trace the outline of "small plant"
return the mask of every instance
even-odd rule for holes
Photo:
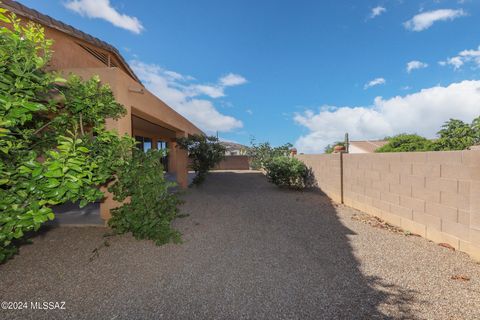
[[[225,156],[225,147],[221,145],[218,139],[213,136],[193,135],[189,137],[177,139],[179,147],[187,151],[189,159],[191,159],[191,168],[195,171],[196,175],[192,183],[197,185],[202,183],[205,179],[209,171],[215,167]]]
[[[276,157],[267,162],[265,168],[268,181],[277,185],[277,186],[295,189],[302,189],[315,186],[315,181],[312,170],[309,168],[302,162],[296,158],[283,156],[279,157]]]
[[[117,179],[109,189],[114,195],[114,199],[118,201],[126,201],[119,207],[111,210],[112,216],[108,223],[116,233],[120,234],[131,232],[135,238],[154,240],[157,245],[180,241],[180,233],[171,227],[171,222],[177,217],[179,200],[176,194],[168,190],[175,185],[175,183],[167,181],[161,168],[161,159],[164,155],[163,151],[149,150],[146,154],[142,151],[134,149],[131,158],[120,167],[117,172]]]

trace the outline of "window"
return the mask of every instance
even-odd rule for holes
[[[146,152],[152,148],[152,139],[147,137],[137,136],[135,136],[135,140],[137,141],[137,147],[145,152]]]

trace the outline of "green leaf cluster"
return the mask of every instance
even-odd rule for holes
[[[374,152],[406,152],[423,151],[427,151],[431,150],[431,141],[425,138],[415,134],[400,134],[395,136],[388,139],[388,143],[381,147]]]
[[[161,159],[164,155],[164,151],[150,150],[146,153],[136,149],[131,152],[131,157],[120,166],[117,171],[117,179],[109,189],[114,195],[114,200],[126,202],[121,206],[112,210],[112,217],[109,221],[109,225],[119,234],[131,232],[135,238],[154,240],[157,245],[180,241],[180,233],[171,227],[171,223],[178,213],[178,205],[180,201],[175,193],[172,193],[169,189],[177,184],[166,180],[162,169]]]
[[[267,142],[259,143],[257,144],[253,138],[247,151],[247,154],[250,158],[250,165],[252,169],[256,170],[265,169],[266,164],[272,159],[276,157],[287,156],[290,154],[290,150],[293,146],[290,142],[283,145],[277,147],[273,147]]]
[[[278,186],[296,189],[302,189],[315,186],[315,181],[312,170],[306,166],[303,162],[296,158],[285,156],[277,156],[268,161],[265,166],[266,174],[268,181]]]
[[[437,132],[438,138],[434,140],[429,140],[416,134],[401,134],[391,137],[385,138],[389,141],[387,144],[376,150],[376,152],[401,152],[442,151],[465,150],[472,146],[480,143],[480,117],[477,117],[469,124],[457,119],[451,119],[445,122],[440,130]]]
[[[115,167],[121,164],[125,157],[123,153],[135,144],[130,137],[121,137],[104,129],[105,118],[115,118],[124,114],[124,108],[116,102],[110,89],[99,82],[97,77],[84,82],[77,77],[72,77],[67,81],[55,74],[44,70],[51,56],[51,41],[45,38],[43,28],[31,23],[23,25],[13,14],[6,16],[4,9],[0,9],[0,20],[10,24],[11,28],[1,28],[0,33],[0,263],[15,254],[18,245],[26,235],[39,229],[44,222],[55,218],[51,206],[71,201],[78,202],[82,206],[102,198],[103,194],[98,188],[114,178]]]
[[[225,155],[225,148],[216,137],[212,136],[196,135],[190,135],[192,136],[177,139],[178,146],[188,152],[188,156],[191,161],[190,167],[195,171],[196,175],[193,181],[193,184],[201,184],[205,179],[209,171],[215,167],[218,163],[224,159]]]
[[[335,147],[338,146],[344,146],[346,145],[345,142],[342,142],[338,141],[328,145],[324,148],[324,153],[329,154],[333,153]]]

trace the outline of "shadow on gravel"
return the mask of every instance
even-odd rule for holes
[[[300,192],[280,189],[268,183],[262,174],[253,172],[214,172],[208,176],[205,185],[185,191],[181,213],[188,216],[174,222],[183,234],[184,242],[180,245],[155,246],[149,241],[140,241],[128,236],[116,237],[92,261],[92,250],[102,243],[105,230],[98,228],[59,228],[36,235],[31,246],[25,246],[17,256],[0,267],[0,301],[68,301],[67,311],[38,313],[34,310],[6,313],[7,318],[18,319],[34,318],[107,319],[332,319],[416,319],[410,307],[415,293],[390,284],[381,279],[365,275],[350,243],[350,238],[357,236],[340,222],[334,204],[319,190]]]
[[[415,292],[387,283],[381,279],[364,275],[360,267],[360,263],[353,253],[349,238],[356,235],[353,231],[344,226],[339,220],[334,203],[320,190],[316,188],[303,192],[281,189],[265,182],[265,177],[260,173],[247,173],[220,172],[209,175],[210,183],[204,186],[202,192],[232,201],[232,206],[242,206],[236,213],[243,215],[243,223],[251,227],[243,232],[250,233],[249,237],[260,243],[250,245],[256,246],[257,254],[266,257],[265,265],[254,266],[259,273],[269,273],[268,281],[258,282],[260,291],[269,292],[260,298],[259,304],[276,305],[270,318],[327,319],[416,319],[410,307],[414,299]],[[257,317],[256,310],[252,310],[251,316]],[[290,297],[285,305],[284,294]],[[388,315],[384,314],[384,310],[388,310]]]

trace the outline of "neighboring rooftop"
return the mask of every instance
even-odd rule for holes
[[[248,148],[247,146],[240,144],[232,142],[220,141],[220,144],[224,146],[226,149],[226,154],[229,155],[240,155],[245,153]]]
[[[5,8],[11,12],[35,22],[77,38],[97,47],[113,53],[127,70],[131,77],[140,83],[141,82],[117,49],[108,43],[90,35],[69,25],[62,22],[28,7],[27,7],[20,3],[12,0],[1,0],[0,6]]]
[[[349,144],[349,152],[352,153],[356,153],[351,151],[356,151],[356,149],[359,149],[359,151],[363,151],[363,153],[373,153],[379,148],[383,146],[389,142],[386,140],[367,140],[363,141],[350,141]],[[352,146],[353,148],[355,150],[352,150]],[[360,152],[355,152],[358,153]]]

